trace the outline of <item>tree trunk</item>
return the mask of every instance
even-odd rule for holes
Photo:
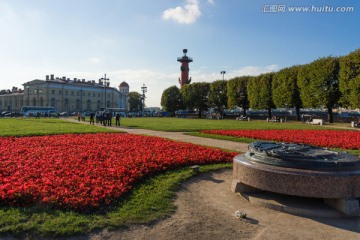
[[[246,109],[245,108],[241,108],[243,109],[243,116],[244,116],[248,115],[246,113]]]
[[[271,107],[270,109],[269,107],[268,112],[268,119],[270,120],[272,117]]]
[[[202,111],[199,107],[198,118],[202,119],[201,118],[202,114]]]
[[[301,121],[300,111],[300,107],[298,106],[295,107],[296,111],[296,117],[297,121]]]
[[[333,114],[332,109],[331,107],[328,107],[328,119],[329,123],[333,123],[334,122],[333,118]]]

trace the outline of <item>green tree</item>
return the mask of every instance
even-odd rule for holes
[[[354,109],[356,108],[360,108],[360,49],[359,49],[345,56],[341,57],[339,62],[340,66],[339,77],[339,87],[342,94],[340,101],[341,104],[346,107],[350,107]]]
[[[182,96],[183,101],[185,106],[189,109],[197,110],[199,114],[199,118],[201,118],[201,115],[202,111],[207,110],[209,105],[209,96],[210,84],[205,82],[200,82],[196,83],[188,84],[184,86],[183,85],[180,91]]]
[[[163,91],[161,99],[161,105],[164,109],[165,111],[170,112],[174,115],[175,115],[175,111],[176,111],[183,108],[183,104],[182,99],[179,88],[176,86],[171,86]]]
[[[250,107],[253,109],[267,109],[268,111],[268,118],[270,119],[272,116],[271,110],[274,106],[275,108],[272,98],[272,80],[274,73],[266,73],[250,79],[247,86],[249,102],[250,102]]]
[[[272,81],[272,95],[274,104],[279,108],[290,107],[294,107],[296,110],[297,120],[300,121],[300,109],[302,106],[299,89],[297,82],[298,73],[300,66],[292,66],[294,67],[285,68],[274,74]]]
[[[247,84],[251,77],[249,76],[240,76],[242,77],[238,77],[228,80],[227,85],[228,102],[228,106],[232,108],[240,107],[243,111],[243,115],[246,115],[246,111],[249,107],[249,102],[247,90]]]
[[[218,80],[211,83],[210,84],[209,100],[209,104],[212,108],[213,107],[221,113],[223,113],[223,110],[228,107],[227,106],[228,99],[227,94],[227,81],[225,80]]]
[[[130,111],[134,111],[136,112],[142,110],[142,103],[141,99],[142,97],[140,93],[136,92],[130,92],[129,95],[129,107]]]
[[[325,58],[321,58],[309,64],[302,66],[299,71],[298,78],[298,85],[300,89],[300,94],[302,102],[305,108],[309,108],[326,107],[328,111],[328,120],[331,124],[333,121],[333,115],[332,110],[338,103],[340,96],[338,76],[339,74],[339,59],[334,57],[327,57]]]

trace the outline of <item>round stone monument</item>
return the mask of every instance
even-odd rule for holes
[[[232,186],[232,191],[244,193],[262,190],[276,193],[302,197],[317,198],[324,199],[327,204],[348,215],[359,215],[360,181],[360,158],[350,154],[307,145],[267,142],[254,142],[249,145],[249,150],[243,155],[238,155],[234,158],[233,165],[233,172],[234,180]]]

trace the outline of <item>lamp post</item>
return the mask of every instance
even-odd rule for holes
[[[37,88],[34,90],[37,96],[36,99],[36,106],[40,106],[39,99],[39,94],[43,92],[42,91],[39,87],[38,85]]]
[[[79,108],[80,106],[80,111],[83,111],[82,104],[83,99],[82,98],[83,90],[81,87],[80,94],[80,101]]]
[[[105,73],[103,78],[99,79],[104,81],[104,88],[105,94],[104,98],[105,102],[104,105],[104,109],[105,111],[107,107],[106,96],[106,91],[107,81],[109,81],[109,78],[106,77],[106,73]]]
[[[27,92],[27,96],[28,94],[27,99],[27,106],[30,106],[30,99],[29,101],[30,97],[30,86],[28,83],[26,86]]]
[[[147,92],[147,88],[144,83],[142,87],[141,86],[142,93],[143,93],[141,98],[142,100],[142,106],[143,110],[145,106],[145,97],[146,99],[145,94]]]
[[[223,79],[224,81],[224,76],[226,73],[226,71],[222,71],[219,73],[223,75]]]

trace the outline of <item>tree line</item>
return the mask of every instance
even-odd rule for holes
[[[300,120],[300,108],[326,108],[328,111],[328,121],[333,123],[333,115],[332,110],[337,107],[344,107],[353,109],[360,108],[360,48],[345,56],[337,57],[332,56],[320,58],[310,63],[302,65],[296,65],[282,69],[277,72],[267,73],[256,76],[242,76],[233,78],[229,80],[218,80],[211,83],[203,82],[199,82],[186,85],[180,89],[176,86],[172,86],[164,90],[161,99],[161,105],[165,111],[175,113],[175,111],[182,109],[194,109],[198,110],[199,114],[211,107],[221,112],[226,108],[234,108],[238,107],[243,109],[244,116],[247,109],[264,109],[268,110],[268,117],[271,118],[271,109],[276,108],[296,108],[297,120]]]

